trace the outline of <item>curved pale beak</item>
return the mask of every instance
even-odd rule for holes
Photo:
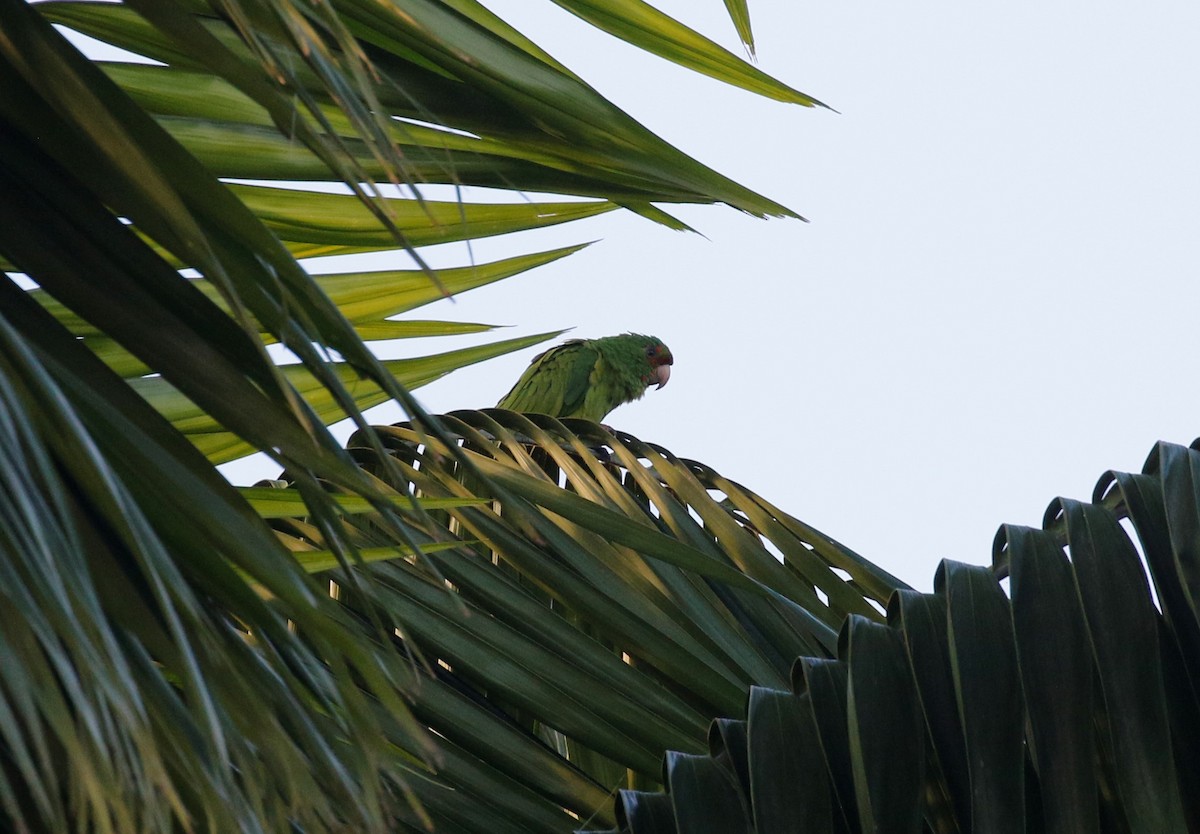
[[[669,380],[671,372],[671,366],[665,364],[663,365],[659,365],[656,369],[656,377],[658,381],[656,389],[660,389],[666,385]]]

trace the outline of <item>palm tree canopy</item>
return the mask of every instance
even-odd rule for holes
[[[656,138],[510,27],[470,0],[295,6],[280,2],[0,2],[0,268],[0,451],[3,455],[4,676],[0,684],[0,802],[6,827],[31,830],[381,830],[443,818],[473,829],[481,813],[447,799],[452,774],[484,773],[455,746],[436,742],[420,701],[446,710],[454,699],[417,697],[437,685],[415,636],[397,642],[397,594],[376,573],[404,574],[402,555],[461,552],[461,542],[428,534],[439,515],[480,506],[471,494],[418,501],[396,487],[405,471],[360,412],[387,397],[422,415],[409,390],[456,368],[557,335],[549,333],[383,364],[363,340],[483,331],[490,326],[392,319],[437,297],[493,282],[573,252],[564,250],[431,273],[418,247],[559,223],[625,207],[662,224],[683,227],[657,204],[722,202],[752,214],[794,216],[791,210],[734,183]],[[659,18],[652,31],[627,25],[644,11],[629,3],[611,18],[623,35],[730,82],[803,105],[815,103]],[[289,522],[314,543],[304,547],[262,518],[291,510],[226,483],[213,464],[262,449],[283,467],[305,514]],[[544,757],[538,801],[524,787],[495,801],[525,809],[544,826],[563,817],[543,797],[577,796],[569,807],[597,808],[606,789],[568,763]],[[406,248],[417,270],[310,276],[299,257]],[[425,199],[421,186],[468,184],[570,196],[569,200],[479,205]],[[150,64],[88,60],[51,23],[70,27],[151,60]],[[343,450],[324,426],[347,415],[360,425],[359,448]],[[469,478],[477,462],[431,422],[428,430]],[[489,725],[490,745],[505,737],[528,753],[529,732]],[[377,545],[345,522],[367,508]],[[338,598],[313,574],[338,568]],[[356,464],[364,448],[382,463],[376,472]],[[744,4],[734,3],[735,21],[748,38]],[[471,726],[469,697],[456,717]]]

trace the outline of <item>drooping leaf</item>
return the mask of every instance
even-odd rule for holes
[[[749,834],[750,829],[746,811],[730,774],[708,757],[688,755],[672,752],[667,754],[665,770],[676,819],[681,830],[698,832],[698,834]]]
[[[849,663],[847,702],[850,747],[859,819],[865,830],[879,833],[916,834],[921,830],[921,797],[924,778],[924,742],[917,701],[911,685],[911,674],[906,661],[902,637],[892,629],[859,616],[852,616],[847,621],[842,634]]]
[[[1114,516],[1104,508],[1063,499],[1054,503],[1064,517],[1084,618],[1104,700],[1115,761],[1117,785],[1132,831],[1185,831],[1186,825],[1172,758],[1162,754],[1171,747],[1158,644],[1158,628],[1148,585],[1136,552]]]
[[[1048,832],[1099,830],[1099,803],[1093,731],[1093,705],[1091,653],[1069,561],[1049,533],[1006,525],[997,536],[1003,536],[1012,583],[1014,629],[1025,702],[1029,713],[1033,759],[1038,774],[1042,806]]]
[[[969,829],[972,803],[965,740],[959,711],[949,653],[948,621],[945,600],[942,596],[903,589],[894,594],[888,606],[889,623],[901,631],[914,686],[928,735],[926,758],[927,779],[925,817],[935,830],[949,832]]]
[[[569,72],[490,23],[495,16],[464,0],[453,6],[427,0],[407,0],[394,11],[352,0],[340,0],[335,7],[351,31],[369,45],[369,55],[381,81],[373,92],[380,103],[395,106],[397,90],[408,90],[410,97],[400,96],[407,117],[446,124],[489,139],[485,125],[507,123],[525,135],[513,147],[544,148],[562,161],[554,165],[561,171],[581,170],[597,182],[593,188],[576,186],[570,193],[603,194],[647,201],[696,202],[720,201],[756,215],[796,216],[792,211],[735,184],[664,143]],[[47,4],[46,12],[56,20],[131,51],[194,71],[203,63],[117,5],[68,2]],[[239,51],[233,35],[215,18],[202,18],[201,25],[235,55]],[[511,172],[507,187],[531,190],[554,190],[549,183],[524,181]],[[296,76],[316,102],[323,95],[302,70]],[[325,173],[291,171],[290,177],[329,179],[328,166],[319,162]],[[375,154],[369,152],[356,160],[362,170],[377,176],[386,172],[365,164]],[[445,108],[445,101],[467,108],[461,115]],[[463,91],[462,96],[445,89],[434,92],[439,85]],[[429,89],[430,99],[420,100],[420,89]],[[494,137],[508,140],[503,127]],[[413,174],[408,181],[429,181]],[[456,171],[451,182],[464,181]],[[448,181],[445,172],[434,179]],[[237,87],[237,78],[225,78]]]
[[[975,832],[1021,831],[1025,820],[1024,793],[1023,709],[1008,601],[988,569],[943,559],[935,579],[935,590],[945,598],[949,630],[949,655],[966,749],[972,802],[971,823]]]
[[[828,830],[832,824],[828,779],[806,696],[751,686],[748,713],[748,749],[753,818],[756,832]]]

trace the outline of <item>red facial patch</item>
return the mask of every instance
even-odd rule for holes
[[[647,359],[652,367],[656,367],[673,364],[673,358],[669,350],[665,345],[659,343],[646,346],[646,352]]]

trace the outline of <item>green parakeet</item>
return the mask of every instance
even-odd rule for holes
[[[546,414],[557,417],[576,417],[598,422],[617,406],[640,398],[651,384],[664,387],[668,381],[673,358],[668,348],[657,338],[629,333],[616,336],[593,339],[574,339],[552,348],[535,357],[511,391],[500,400],[497,407],[517,411]]]

